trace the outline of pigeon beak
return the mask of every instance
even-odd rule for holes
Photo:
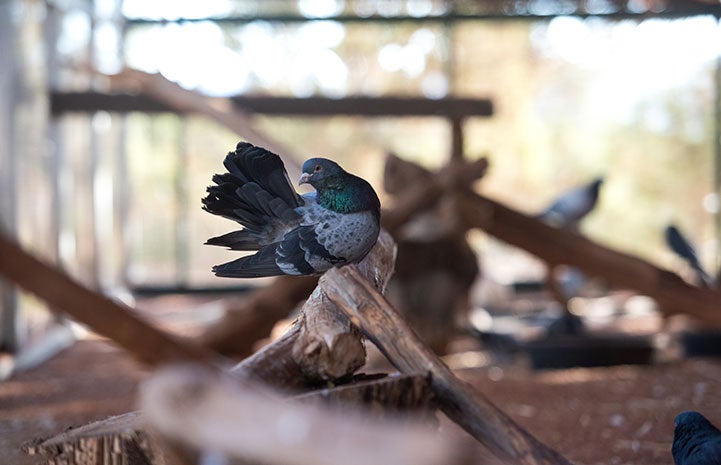
[[[300,177],[298,185],[301,185],[309,182],[310,174],[308,173],[302,173],[301,177]]]

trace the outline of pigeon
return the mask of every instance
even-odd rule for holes
[[[714,426],[700,413],[693,411],[686,411],[679,414],[674,420],[674,436],[672,448],[673,459],[676,465],[721,465],[721,432]]]
[[[311,158],[303,164],[299,184],[309,183],[316,191],[301,196],[294,190],[280,157],[263,148],[241,141],[235,151],[228,153],[223,163],[228,172],[214,175],[212,179],[215,184],[207,187],[207,196],[202,199],[203,210],[238,222],[244,228],[208,240],[206,244],[226,247],[233,250],[258,252],[214,267],[213,272],[220,277],[249,278],[283,275],[320,275],[331,268],[361,261],[376,243],[380,229],[380,200],[368,182],[345,171],[333,161],[322,158]]]
[[[600,188],[603,182],[603,177],[598,177],[588,184],[574,188],[562,194],[543,212],[538,216],[541,220],[556,227],[573,229],[577,229],[579,221],[594,209],[598,199]]]
[[[712,279],[704,270],[699,261],[694,248],[675,225],[666,226],[665,233],[665,240],[670,249],[687,262],[694,271],[700,283],[704,285],[708,285],[712,283]]]

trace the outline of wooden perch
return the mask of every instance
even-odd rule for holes
[[[299,157],[295,156],[290,149],[273,139],[256,127],[250,114],[238,110],[236,105],[229,99],[221,98],[211,98],[184,88],[166,78],[159,73],[152,74],[130,68],[126,68],[115,75],[100,75],[107,79],[112,91],[129,91],[140,92],[165,104],[169,107],[181,113],[197,113],[208,117],[233,131],[251,143],[261,146],[279,155],[282,159],[291,177],[297,179],[300,174],[301,168],[298,162]]]
[[[244,358],[252,353],[255,342],[269,335],[274,324],[279,320],[286,317],[297,304],[308,297],[317,284],[317,277],[279,276],[269,284],[253,291],[247,297],[228,299],[223,303],[226,307],[226,314],[219,322],[209,328],[200,336],[199,341],[202,345],[221,353]]]
[[[375,289],[351,266],[329,270],[320,280],[320,285],[332,301],[347,315],[402,373],[430,372],[432,379],[432,387],[438,403],[443,412],[491,450],[500,459],[523,465],[571,465],[568,460],[530,435],[480,393],[456,377],[452,372],[415,334],[405,321]]]
[[[356,465],[379,464],[412,465],[454,463],[455,448],[452,443],[442,440],[434,431],[417,423],[397,420],[372,421],[359,412],[340,412],[325,408],[272,398],[265,393],[237,386],[207,372],[193,367],[184,366],[163,368],[144,384],[141,394],[141,403],[147,424],[162,437],[189,447],[199,455],[208,452],[231,459],[241,459],[281,465]]]
[[[130,307],[112,300],[83,286],[61,271],[42,262],[22,249],[12,240],[0,232],[0,275],[46,301],[52,309],[62,311],[77,321],[86,325],[99,334],[111,339],[139,361],[153,365],[175,361],[189,361],[204,362],[210,366],[220,366],[222,362],[218,356],[191,342],[182,340],[155,327],[135,313]]]
[[[668,313],[686,313],[716,326],[721,326],[721,292],[710,289],[695,287],[687,283],[674,273],[657,267],[646,261],[634,256],[616,251],[598,244],[587,238],[569,231],[552,227],[532,217],[525,215],[483,196],[470,192],[465,192],[460,208],[460,213],[469,227],[478,227],[499,239],[526,250],[553,265],[564,264],[576,267],[593,276],[601,276],[610,283],[619,287],[634,289],[656,300],[661,311]]]
[[[237,374],[258,379],[264,383],[286,389],[298,389],[314,383],[332,381],[349,376],[365,363],[365,350],[359,333],[327,297],[321,288],[317,287],[302,307],[300,316],[291,330],[280,339],[266,346],[237,365],[232,371]],[[378,241],[368,256],[355,266],[359,274],[371,282],[373,287],[379,292],[383,292],[392,273],[395,259],[395,243],[387,232],[381,231]]]

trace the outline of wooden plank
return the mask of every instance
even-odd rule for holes
[[[270,115],[334,116],[339,115],[380,117],[391,116],[487,117],[493,115],[493,105],[489,99],[456,98],[432,99],[405,97],[349,97],[338,99],[315,97],[307,98],[252,96],[236,96],[229,98],[239,110]],[[66,92],[52,91],[50,95],[50,108],[53,115],[59,115],[69,112],[92,112],[101,110],[122,113],[135,111],[150,112],[166,112],[183,111],[176,106],[164,103],[150,95],[121,93],[111,94],[96,92]]]
[[[245,16],[229,15],[218,17],[152,19],[148,18],[127,18],[128,25],[134,27],[173,23],[181,24],[204,21],[211,21],[220,24],[241,25],[258,21],[274,23],[305,23],[315,21],[332,21],[341,23],[378,24],[410,23],[415,24],[439,23],[443,25],[469,21],[548,21],[557,16],[566,16],[582,18],[603,18],[612,20],[633,19],[637,20],[653,18],[683,18],[696,15],[708,15],[721,18],[721,7],[697,1],[682,1],[666,2],[661,10],[634,11],[621,7],[605,9],[601,11],[589,11],[585,8],[586,2],[578,2],[577,7],[569,9],[565,2],[555,10],[542,13],[534,13],[534,8],[526,2],[507,2],[477,2],[491,4],[487,8],[476,11],[454,11],[424,16],[418,16],[401,14],[395,15],[375,15],[365,16],[344,14],[327,17],[309,17],[297,14],[272,14]],[[493,8],[493,4],[512,7],[505,10],[499,7]],[[554,6],[552,1],[549,5]]]
[[[568,460],[538,440],[518,425],[484,396],[456,377],[452,372],[430,348],[421,341],[408,324],[386,300],[357,271],[352,265],[330,270],[320,279],[320,284],[329,298],[367,336],[402,373],[430,372],[432,379],[431,384],[439,406],[442,411],[488,448],[502,460],[521,465],[571,465]]]
[[[135,313],[130,307],[112,300],[85,287],[60,270],[44,263],[18,246],[14,241],[0,232],[0,274],[47,302],[51,308],[62,311],[79,322],[85,324],[98,333],[111,339],[140,361],[154,365],[172,361],[189,360],[204,362],[210,366],[220,366],[221,360],[218,356],[189,341],[182,340],[155,327]]]
[[[319,97],[301,98],[286,97],[244,96],[232,97],[233,102],[240,107],[253,112],[271,115],[336,116],[341,115],[374,117],[401,116],[436,116],[460,118],[473,116],[480,117],[487,117],[493,115],[493,105],[489,99],[455,98],[430,99],[411,97],[366,97],[354,96],[335,99]]]

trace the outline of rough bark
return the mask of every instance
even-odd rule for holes
[[[303,388],[318,383],[332,382],[352,375],[365,361],[365,351],[361,335],[326,296],[319,286],[302,306],[301,315],[289,332],[278,340],[270,344],[238,364],[232,371],[239,375],[251,377],[270,385],[292,390]],[[376,290],[383,292],[392,273],[395,259],[395,243],[387,232],[382,231],[376,244],[367,257],[358,264],[354,266],[362,276],[369,281]]]

